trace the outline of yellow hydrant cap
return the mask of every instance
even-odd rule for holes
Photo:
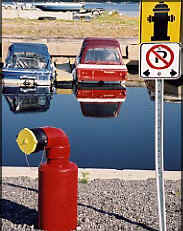
[[[26,154],[30,154],[36,150],[37,144],[38,143],[37,139],[35,135],[30,129],[26,128],[22,129],[19,133],[17,138],[16,141],[21,151],[25,153]]]

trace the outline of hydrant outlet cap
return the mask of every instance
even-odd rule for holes
[[[35,135],[30,129],[26,128],[25,128],[23,129],[19,132],[17,139],[16,140],[16,141],[21,151],[25,153],[26,154],[30,154],[35,151],[38,143],[37,139]]]

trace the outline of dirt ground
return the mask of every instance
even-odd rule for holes
[[[36,20],[31,22],[24,21],[24,23],[21,22],[21,20],[16,21],[16,23],[13,23],[13,20],[3,20],[2,28],[3,36],[27,36],[35,38],[42,37],[55,37],[60,38],[64,37],[71,38],[79,38],[91,36],[99,36],[123,38],[133,37],[137,37],[137,28],[133,26],[121,25],[111,25],[87,23],[77,22],[78,23],[72,22],[50,21],[44,21],[44,22]]]
[[[130,17],[123,15],[113,14],[115,15],[109,15],[101,16],[97,18],[94,18],[89,22],[83,19],[75,21],[73,20],[68,20],[69,13],[63,13],[63,19],[53,20],[38,20],[38,16],[43,16],[41,15],[45,12],[41,11],[41,12],[33,10],[22,11],[16,10],[2,10],[2,33],[3,37],[5,36],[9,36],[13,37],[17,36],[37,38],[49,37],[60,38],[81,38],[91,36],[97,36],[110,37],[121,38],[138,37],[138,17]],[[60,12],[56,14],[61,14]]]

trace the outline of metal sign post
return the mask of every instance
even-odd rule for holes
[[[166,221],[165,198],[164,181],[163,176],[164,168],[163,145],[163,124],[164,118],[163,113],[164,101],[163,103],[164,87],[164,79],[176,79],[180,77],[180,44],[176,43],[142,43],[140,47],[140,76],[145,79],[150,80],[155,80],[155,162],[156,174],[157,190],[157,194],[159,217],[159,223],[160,231],[167,231],[166,226]]]
[[[156,177],[157,187],[158,203],[159,217],[159,221],[160,231],[167,231],[166,226],[166,220],[165,201],[164,181],[163,178],[164,165],[163,148],[163,123],[164,119],[163,112],[164,106],[163,102],[164,86],[164,80],[162,79],[156,79],[155,82],[155,159]]]

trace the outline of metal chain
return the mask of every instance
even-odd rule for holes
[[[46,151],[45,147],[44,147],[41,157],[41,159],[38,167],[40,167],[43,162],[44,158],[46,159]],[[24,153],[25,157],[25,160],[26,164],[29,169],[29,170],[33,171],[35,170],[31,167],[27,154]],[[27,185],[24,185],[24,186],[26,189],[27,195],[29,193],[29,189]]]

